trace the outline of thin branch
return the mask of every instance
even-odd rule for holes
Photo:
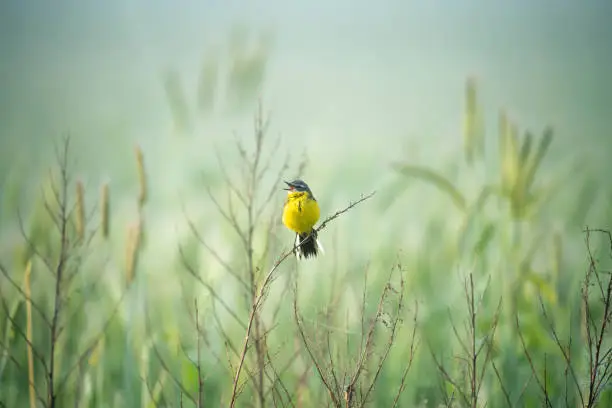
[[[546,406],[553,408],[545,387],[540,380],[537,374],[537,371],[531,356],[527,349],[525,341],[521,331],[518,315],[515,315],[515,321],[517,330],[524,353],[527,359],[531,369],[534,377],[540,389],[544,395]]]
[[[24,299],[26,301],[31,303],[33,309],[36,311],[48,328],[50,329],[51,323],[43,310],[31,297],[26,294],[19,284],[18,284],[11,278],[7,269],[0,263],[0,272],[4,275],[6,279],[19,293]]]
[[[294,300],[294,315],[298,329],[299,334],[307,352],[316,369],[323,384],[328,391],[333,404],[337,408],[341,407],[340,401],[337,399],[336,394],[333,387],[328,381],[326,377],[321,366],[320,366],[311,349],[307,338],[304,332],[302,325],[300,324],[301,318],[299,315],[297,305],[297,285],[295,289]]]
[[[290,251],[286,251],[276,262],[266,275],[254,299],[251,310],[246,330],[245,338],[243,343],[241,355],[236,372],[229,407],[235,408],[239,378],[246,355],[246,353],[255,316],[267,292],[269,284],[278,268],[288,257],[292,255],[301,242],[296,244]],[[345,209],[338,211],[324,221],[316,230],[318,232],[325,228],[328,223],[351,209],[360,203],[372,197],[375,192],[373,192],[368,195],[363,197],[357,201],[348,205]]]

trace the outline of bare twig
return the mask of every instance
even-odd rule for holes
[[[290,250],[283,253],[266,275],[258,290],[256,295],[253,300],[251,311],[247,325],[245,338],[243,343],[242,350],[234,381],[232,393],[229,407],[234,408],[237,395],[237,388],[249,341],[250,340],[251,330],[256,314],[269,288],[269,285],[273,278],[274,274],[285,260],[294,253],[295,249],[302,243],[300,242]],[[372,193],[351,204],[344,209],[337,212],[324,220],[316,230],[318,232],[322,230],[328,223],[342,214],[348,211],[355,206],[373,196],[375,194]]]
[[[415,302],[415,310],[413,322],[413,328],[411,336],[409,358],[405,368],[402,374],[400,385],[397,392],[393,402],[392,408],[394,408],[398,405],[399,399],[401,395],[404,390],[407,376],[412,365],[417,348],[418,350],[419,343],[416,337],[418,313],[418,304],[419,303]]]
[[[76,371],[83,375],[82,362],[88,357],[113,318],[113,312],[92,345],[79,354],[61,347],[60,337],[74,315],[81,312],[85,304],[86,296],[84,292],[90,289],[85,283],[75,288],[75,277],[82,273],[83,260],[88,254],[87,249],[96,233],[88,230],[87,226],[95,211],[95,207],[87,214],[84,200],[85,184],[79,181],[75,190],[76,199],[69,194],[71,187],[71,167],[69,163],[70,137],[63,138],[61,147],[56,147],[58,170],[58,177],[51,171],[49,188],[43,191],[43,202],[47,217],[58,231],[58,245],[53,248],[50,241],[53,237],[44,230],[43,241],[36,236],[27,235],[21,215],[19,212],[19,229],[27,247],[26,256],[23,260],[28,266],[26,273],[24,290],[10,275],[5,267],[0,264],[0,271],[10,284],[25,301],[27,311],[25,333],[9,312],[3,299],[2,305],[5,307],[12,330],[25,341],[28,354],[28,364],[30,399],[31,406],[38,402],[47,408],[53,408],[65,404],[59,397],[72,374]],[[37,300],[36,291],[30,284],[30,267],[34,260],[40,260],[53,277],[53,286],[51,293],[52,304],[50,308],[44,303],[48,297],[43,295],[43,300]],[[45,398],[40,397],[34,381],[34,372],[39,369],[45,373],[41,376],[46,384]],[[41,340],[46,337],[46,352],[40,349],[40,341],[34,342],[37,327],[49,330],[48,336],[40,336]],[[60,353],[65,356],[76,361],[66,369],[60,370],[57,361]],[[73,396],[75,404],[79,401],[81,384],[74,386]],[[80,294],[84,298],[77,309],[71,300]],[[34,324],[34,317],[39,318],[38,322],[43,324]],[[70,313],[71,309],[76,309],[77,313]],[[35,224],[31,228],[36,228],[39,224]],[[72,218],[75,213],[78,219]],[[33,222],[41,222],[40,218]]]
[[[306,333],[303,320],[298,311],[297,302],[297,282],[295,287],[294,308],[294,315],[299,335],[306,351],[317,371],[319,377],[329,396],[329,402],[335,407],[351,407],[355,406],[364,407],[368,402],[371,394],[379,378],[391,349],[395,343],[397,332],[402,322],[404,299],[404,281],[402,275],[397,289],[390,282],[396,270],[402,271],[399,263],[392,271],[379,297],[374,314],[371,318],[366,319],[365,302],[368,284],[366,280],[363,289],[364,293],[361,308],[361,335],[356,357],[351,367],[341,368],[339,357],[334,357],[332,350],[334,349],[330,326],[326,325],[323,329],[325,338],[320,345],[322,350],[315,350],[313,342]],[[407,374],[411,366],[417,344],[414,327],[411,340],[409,361],[403,373],[396,399],[396,404],[404,387]],[[379,336],[381,324],[389,330],[384,343],[379,345],[376,340]],[[336,309],[333,298],[323,318],[316,320],[326,322],[331,318],[331,312]],[[388,304],[393,304],[393,312],[388,313],[384,310]],[[318,333],[316,337],[321,338],[320,329],[316,328]],[[350,347],[347,337],[347,354]],[[394,293],[398,298],[391,300]],[[416,309],[415,311],[415,326],[416,324]],[[369,320],[367,326],[364,320]]]
[[[57,396],[55,390],[55,364],[57,341],[57,333],[59,326],[59,317],[61,310],[61,301],[62,295],[61,291],[62,277],[66,267],[69,247],[67,226],[69,218],[67,211],[67,205],[68,197],[67,190],[69,182],[68,173],[68,160],[69,139],[67,138],[64,143],[64,149],[62,155],[58,157],[60,165],[60,175],[61,179],[60,183],[61,195],[56,195],[57,205],[59,206],[60,238],[59,260],[55,269],[55,298],[51,322],[50,335],[49,367],[48,376],[48,391],[47,402],[48,408],[55,408]]]
[[[548,394],[544,385],[537,374],[537,370],[534,363],[530,353],[527,348],[520,326],[518,315],[515,316],[517,330],[523,350],[533,374],[533,378],[534,377],[539,387],[543,394],[545,399],[545,403],[548,408],[553,406],[551,402]]]
[[[594,279],[600,291],[600,301],[603,307],[603,313],[594,333],[591,330],[592,324],[587,324],[588,331],[587,334],[589,350],[589,386],[586,407],[590,408],[595,406],[603,389],[612,379],[612,346],[604,347],[604,338],[609,330],[609,323],[612,319],[612,274],[606,272],[607,278],[601,278],[604,273],[598,270],[591,248],[590,238],[591,232],[597,232],[606,236],[610,246],[610,255],[612,258],[612,232],[600,229],[594,230],[586,228],[586,242],[589,259],[589,267],[585,279],[583,289],[583,301],[587,315],[591,321],[591,312],[589,302],[589,290]]]
[[[197,408],[201,408],[202,404],[203,382],[201,364],[201,355],[200,357],[201,349],[201,334],[199,318],[199,310],[197,300],[194,300],[195,319],[197,340],[196,344],[197,352],[197,365],[198,387],[197,404]]]
[[[485,295],[481,295],[481,300],[476,299],[473,277],[471,272],[464,282],[464,295],[468,313],[465,336],[461,335],[455,324],[449,311],[449,316],[453,332],[460,346],[462,353],[458,358],[465,366],[468,384],[467,389],[445,369],[441,361],[437,359],[430,347],[431,354],[443,380],[451,384],[465,405],[475,408],[480,405],[479,395],[487,368],[492,361],[493,341],[497,327],[502,303],[500,299],[491,324],[482,341],[478,344],[477,322],[479,310],[479,304]]]
[[[542,314],[548,325],[549,332],[561,355],[565,364],[565,401],[569,406],[567,379],[569,374],[579,398],[581,407],[592,408],[596,407],[603,391],[612,381],[612,346],[604,340],[609,332],[609,323],[612,319],[612,274],[599,269],[595,256],[592,251],[591,234],[595,232],[604,235],[610,244],[610,256],[612,256],[612,235],[609,230],[585,228],[584,232],[588,257],[588,266],[582,283],[581,294],[582,310],[584,326],[584,340],[587,351],[588,383],[585,388],[579,379],[580,375],[575,367],[571,354],[572,336],[569,336],[568,345],[564,345],[557,331],[552,317],[547,311],[541,293],[539,298]],[[526,357],[529,363],[532,373],[543,395],[547,406],[553,406],[550,397],[547,382],[548,369],[545,356],[543,376],[541,380],[531,355],[527,349],[519,324],[518,316],[516,316],[516,323],[520,340]],[[596,301],[597,305],[593,305],[591,300],[593,287],[597,290]],[[595,308],[602,308],[602,315],[598,319],[594,312]]]

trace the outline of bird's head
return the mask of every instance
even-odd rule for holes
[[[297,179],[290,182],[285,181],[285,183],[288,187],[284,189],[290,192],[306,192],[310,194],[311,196],[313,195],[308,185],[303,181],[299,179]]]

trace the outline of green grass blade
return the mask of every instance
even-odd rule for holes
[[[511,123],[504,112],[500,113],[499,125],[500,151],[499,149],[501,168],[501,177],[502,189],[507,193],[511,192],[517,182],[519,171],[519,151],[517,131],[516,126]]]
[[[470,205],[458,234],[458,247],[460,251],[464,251],[469,240],[468,237],[471,236],[470,230],[471,231],[476,221],[480,217],[485,206],[488,202],[490,197],[501,194],[498,188],[490,185],[485,185],[479,194],[474,204]]]
[[[534,285],[540,295],[542,295],[543,299],[547,302],[554,305],[557,301],[557,295],[553,285],[548,281],[533,271],[534,270],[529,269],[524,275],[525,283],[530,283]]]
[[[478,107],[477,86],[475,78],[469,78],[466,82],[464,100],[465,105],[464,110],[464,149],[466,161],[469,164],[473,164],[476,154],[482,154],[484,139],[481,130],[479,106]]]
[[[176,128],[180,131],[186,131],[190,125],[190,115],[191,115],[184,89],[182,85],[180,76],[175,70],[167,70],[163,76],[163,86],[167,102]]]
[[[0,378],[2,378],[5,369],[9,358],[10,347],[12,346],[12,342],[15,338],[15,333],[12,324],[19,309],[22,304],[24,303],[22,299],[17,298],[13,301],[12,305],[8,309],[9,315],[6,319],[4,333],[3,345],[6,349],[6,353],[3,349],[0,359]],[[1,299],[0,301],[5,301],[5,299]]]
[[[519,160],[520,165],[523,166],[527,163],[530,157],[531,149],[533,145],[533,141],[534,137],[531,132],[527,131],[525,134],[523,143],[522,143],[520,155]]]
[[[220,70],[219,69],[219,63],[217,53],[212,52],[205,57],[200,71],[197,92],[197,104],[201,113],[209,113],[214,107],[215,102]]]
[[[599,197],[600,191],[596,182],[590,177],[584,181],[576,197],[576,201],[574,205],[574,208],[568,220],[570,222],[578,228],[582,228],[586,223],[589,212]]]
[[[535,154],[528,163],[526,170],[525,168],[524,188],[527,190],[530,188],[533,183],[537,171],[552,142],[553,137],[553,133],[552,128],[548,127],[545,130],[541,139]]]
[[[485,252],[489,244],[492,240],[495,235],[496,227],[494,223],[490,222],[484,227],[481,233],[479,238],[474,248],[474,255],[477,257],[482,256]]]
[[[420,179],[434,186],[449,196],[458,209],[465,212],[467,207],[466,200],[459,190],[446,178],[433,170],[420,166],[401,164],[392,164],[393,168],[404,176]]]

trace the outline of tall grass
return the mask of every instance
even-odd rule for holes
[[[293,407],[422,406],[544,406],[602,407],[611,405],[612,349],[609,324],[612,317],[612,280],[605,260],[612,255],[612,239],[606,229],[584,229],[586,264],[567,256],[592,201],[579,196],[566,213],[562,229],[553,227],[546,215],[559,199],[558,192],[572,188],[580,176],[571,162],[555,179],[545,165],[555,135],[551,127],[539,133],[523,131],[502,111],[496,133],[485,129],[476,80],[468,79],[465,92],[464,155],[458,161],[459,175],[472,180],[484,169],[485,180],[475,196],[463,190],[461,180],[419,163],[395,161],[389,168],[401,180],[416,179],[436,187],[462,219],[458,229],[449,228],[443,216],[427,225],[419,248],[399,248],[391,238],[367,261],[337,262],[339,248],[323,230],[340,216],[355,219],[372,204],[367,194],[321,220],[317,228],[328,239],[331,262],[297,263],[292,255],[292,244],[282,241],[278,210],[281,179],[304,175],[309,162],[291,157],[280,139],[271,138],[268,119],[258,105],[251,138],[237,138],[232,145],[234,160],[217,153],[220,186],[201,185],[202,200],[215,210],[215,218],[199,219],[184,208],[183,220],[187,233],[173,248],[177,260],[161,282],[153,282],[147,268],[157,261],[147,247],[150,235],[148,207],[154,182],[147,176],[150,163],[140,147],[134,148],[134,202],[139,210],[133,222],[116,231],[110,229],[118,215],[110,204],[113,184],[102,184],[97,205],[88,202],[88,184],[76,179],[69,138],[62,141],[52,173],[28,218],[13,197],[5,194],[1,219],[13,221],[19,234],[1,249],[0,270],[0,406],[17,407],[289,406]],[[176,128],[184,133],[195,120],[195,113],[208,114],[218,99],[219,67],[213,53],[204,60],[195,104],[190,104],[177,73],[168,73],[163,84]],[[265,74],[268,39],[247,53],[241,32],[234,34],[227,99],[243,107],[254,103]],[[178,285],[177,298],[156,296],[154,285]],[[402,196],[394,191],[395,200],[382,203],[388,211],[401,204]],[[313,272],[316,288],[309,290],[303,271]],[[120,251],[112,251],[109,242],[126,241]],[[404,231],[403,219],[397,218],[397,232]],[[219,240],[211,231],[218,226],[223,233]],[[486,161],[500,164],[493,172]]]

